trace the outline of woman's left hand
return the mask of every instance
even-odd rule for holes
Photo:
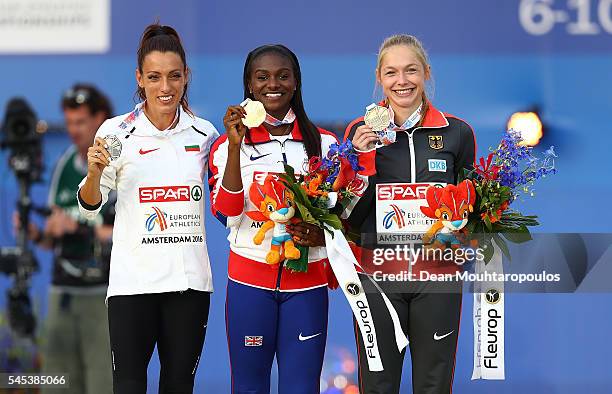
[[[293,224],[287,224],[286,227],[287,231],[292,237],[295,244],[303,246],[312,247],[325,246],[325,237],[323,232],[324,230],[315,225],[303,221]]]

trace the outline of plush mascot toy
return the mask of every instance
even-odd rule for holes
[[[268,253],[266,257],[266,262],[272,265],[277,264],[285,258],[290,259],[298,259],[300,256],[300,252],[295,246],[290,234],[286,230],[286,224],[290,222],[295,213],[294,200],[293,193],[280,181],[273,176],[268,174],[262,186],[257,182],[252,183],[249,190],[249,197],[251,201],[259,210],[245,212],[249,217],[256,221],[263,221],[264,223],[253,238],[253,242],[257,245],[261,245],[268,231],[273,229],[270,251]]]
[[[426,199],[428,206],[419,207],[426,216],[437,220],[423,237],[423,242],[434,248],[444,248],[449,242],[453,248],[462,245],[457,236],[468,222],[469,213],[473,212],[473,207],[476,197],[474,187],[471,181],[465,180],[456,186],[451,184],[443,188],[437,187],[428,187],[426,194]]]

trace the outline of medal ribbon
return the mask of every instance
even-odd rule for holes
[[[421,118],[421,113],[423,105],[421,102],[421,104],[408,119],[407,118],[401,126],[397,126],[394,122],[394,114],[393,110],[391,106],[388,107],[391,113],[391,123],[388,129],[395,131],[404,131],[409,129],[415,126]]]
[[[374,325],[372,313],[361,282],[355,267],[359,265],[342,231],[327,227],[328,231],[324,231],[328,260],[342,290],[352,310],[360,331],[366,350],[369,371],[380,371],[384,370],[381,357],[379,351],[377,334]],[[394,332],[397,347],[399,353],[408,345],[408,341],[402,330],[397,312],[386,295],[374,280],[367,277],[374,285],[381,294],[393,322]]]
[[[293,123],[295,121],[296,117],[296,116],[292,109],[290,108],[289,110],[283,119],[284,120],[279,120],[271,115],[267,113],[266,112],[266,117],[264,122],[272,126],[276,127],[281,125]]]
[[[407,130],[413,127],[418,123],[421,118],[421,113],[423,105],[422,103],[417,109],[401,126],[397,126],[394,122],[394,113],[391,106],[388,107],[391,115],[391,121],[389,127],[377,133],[379,136],[379,141],[375,143],[376,148],[392,144],[396,141],[396,133],[398,132]]]

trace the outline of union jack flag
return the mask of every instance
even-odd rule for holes
[[[245,346],[249,347],[252,346],[262,346],[263,344],[263,336],[245,336]]]

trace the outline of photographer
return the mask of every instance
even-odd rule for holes
[[[48,203],[51,211],[42,230],[30,223],[27,236],[41,248],[52,249],[54,255],[52,281],[49,297],[47,321],[42,343],[43,349],[43,372],[48,373],[67,373],[70,380],[70,387],[61,392],[79,394],[110,393],[112,386],[112,369],[105,301],[109,270],[110,246],[114,216],[114,207],[111,203],[98,222],[86,222],[79,218],[76,190],[80,181],[87,173],[87,149],[92,145],[96,131],[104,121],[113,114],[107,98],[92,85],[76,84],[64,93],[61,104],[67,131],[72,144],[61,156],[55,167],[50,186]]]

